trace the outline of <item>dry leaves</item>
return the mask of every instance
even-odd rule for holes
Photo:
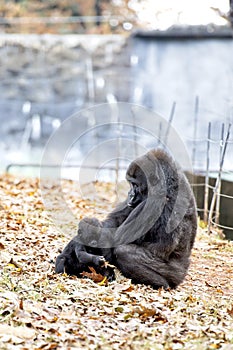
[[[101,213],[109,211],[113,204],[107,202],[111,186],[107,184],[98,184],[98,191],[102,192],[104,200],[99,197],[99,201],[83,200],[77,190],[77,184],[70,181],[64,181],[63,188],[65,203],[72,211],[76,219],[69,221],[61,208],[56,206],[60,188],[55,184],[48,184],[46,190],[50,196],[52,205],[50,209],[44,210],[38,179],[20,179],[5,175],[0,178],[0,252],[1,256],[0,305],[0,349],[7,349],[114,349],[233,349],[233,244],[207,235],[204,231],[200,230],[193,252],[190,270],[185,282],[175,291],[154,290],[148,286],[131,284],[130,280],[123,278],[118,272],[116,281],[106,284],[103,277],[98,275],[93,269],[88,276],[97,281],[85,278],[81,279],[64,275],[55,275],[54,270],[54,261],[59,251],[76,232],[78,222],[84,215],[103,217]],[[49,215],[52,211],[56,213],[59,220],[54,224]]]
[[[107,282],[107,278],[102,275],[101,274],[96,272],[94,268],[90,266],[90,268],[89,266],[90,272],[82,272],[82,274],[84,277],[88,277],[89,278],[93,281],[100,284],[101,285],[105,285],[105,282]]]

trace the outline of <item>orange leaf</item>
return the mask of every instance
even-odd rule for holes
[[[83,275],[81,276],[87,277],[94,281],[94,282],[98,283],[103,281],[105,277],[102,275],[96,272],[94,268],[92,267],[87,267],[89,268],[91,272],[87,272],[85,271],[81,273]]]
[[[227,309],[227,313],[232,317],[233,317],[233,304],[232,304],[230,309]]]

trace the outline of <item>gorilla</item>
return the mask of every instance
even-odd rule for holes
[[[98,232],[97,228],[101,227],[100,223],[97,219],[93,218],[84,218],[79,224],[78,235],[71,240],[64,249],[62,253],[57,257],[55,269],[57,273],[63,273],[65,272],[70,275],[75,275],[78,277],[82,277],[82,271],[90,272],[88,267],[94,267],[95,271],[107,277],[110,282],[115,278],[114,267],[106,262],[112,261],[112,253],[111,249],[98,248],[98,244],[96,240]]]
[[[129,166],[126,174],[126,178],[130,185],[127,199],[113,210],[103,222],[93,218],[85,218],[80,221],[78,233],[68,244],[63,251],[57,258],[55,269],[57,273],[65,273],[81,277],[81,271],[88,271],[88,266],[92,266],[110,280],[114,279],[114,269],[105,262],[115,265],[125,277],[130,278],[133,283],[140,283],[150,285],[156,289],[162,287],[166,289],[175,288],[183,281],[187,273],[191,251],[194,243],[197,227],[197,213],[195,199],[188,181],[180,167],[165,151],[158,149],[149,152],[133,161]]]

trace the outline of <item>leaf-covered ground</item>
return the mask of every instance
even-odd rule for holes
[[[76,229],[77,220],[66,222],[65,213],[61,207],[44,209],[38,179],[22,179],[3,174],[0,178],[0,229],[1,269],[0,292],[0,349],[148,349],[233,349],[233,244],[213,236],[209,237],[203,230],[199,232],[193,252],[191,266],[185,282],[174,291],[154,290],[148,286],[131,284],[130,280],[123,278],[118,272],[117,280],[107,285],[100,285],[89,279],[80,279],[54,273],[54,259]],[[69,206],[78,220],[86,215],[99,215],[113,206],[108,199],[112,200],[115,194],[109,184],[95,184],[100,194],[99,201],[83,200],[77,189],[77,184],[70,181],[63,181],[62,188],[66,204]],[[45,189],[44,196],[49,195],[54,204],[62,192],[57,185],[49,183]],[[61,222],[54,224],[47,213],[56,211]]]

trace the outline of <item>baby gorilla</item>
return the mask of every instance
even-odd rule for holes
[[[92,219],[86,218],[79,223],[78,235],[73,238],[68,244],[60,255],[56,258],[56,273],[66,273],[70,275],[75,275],[79,277],[83,277],[81,273],[85,271],[90,273],[89,267],[94,267],[95,271],[106,277],[110,281],[114,280],[115,276],[113,267],[108,265],[106,259],[109,260],[111,259],[111,251],[108,249],[102,249],[98,248],[98,227],[101,228],[101,223],[97,219],[91,218]],[[83,235],[84,231],[86,233],[84,238]],[[83,244],[88,241],[87,245]]]

